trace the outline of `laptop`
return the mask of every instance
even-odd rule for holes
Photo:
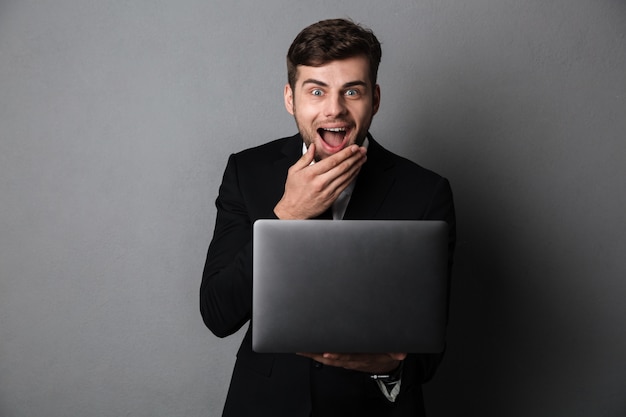
[[[447,316],[448,249],[448,225],[443,221],[353,220],[257,220],[253,226],[253,281],[252,338],[253,350],[257,352],[403,352],[430,353],[443,351]]]

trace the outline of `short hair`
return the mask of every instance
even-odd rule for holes
[[[381,60],[381,44],[371,30],[346,19],[329,19],[312,24],[301,31],[296,37],[289,48],[287,56],[287,62],[288,82],[294,90],[297,73],[297,66],[302,65],[315,67],[324,65],[332,61],[350,58],[358,56],[365,56],[369,62],[369,74],[372,85],[376,84],[378,68]]]

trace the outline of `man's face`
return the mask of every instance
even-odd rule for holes
[[[379,85],[372,86],[369,76],[369,64],[367,58],[359,56],[346,59],[333,61],[319,67],[299,66],[294,90],[288,83],[285,87],[284,95],[286,110],[294,116],[297,126],[306,145],[315,144],[316,160],[320,160],[331,155],[352,144],[361,145],[367,133],[373,117],[378,110],[380,99]]]

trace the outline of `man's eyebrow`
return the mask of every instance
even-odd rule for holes
[[[307,84],[312,84],[324,87],[328,87],[328,84],[323,82],[319,80],[313,79],[308,79],[302,82],[302,86],[303,86]]]
[[[359,86],[367,87],[367,83],[365,81],[357,80],[359,81],[354,81],[344,84],[343,88],[347,88]]]
[[[347,88],[359,86],[367,87],[367,83],[365,81],[359,80],[355,80],[357,81],[352,81],[344,84],[341,88]],[[307,84],[312,84],[323,87],[328,87],[328,84],[322,81],[314,79],[308,79],[302,82],[302,86],[306,85]]]

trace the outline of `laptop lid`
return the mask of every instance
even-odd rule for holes
[[[252,334],[253,351],[264,352],[438,352],[443,351],[447,311],[448,227],[444,221],[304,220],[257,220],[253,227],[253,289]]]

